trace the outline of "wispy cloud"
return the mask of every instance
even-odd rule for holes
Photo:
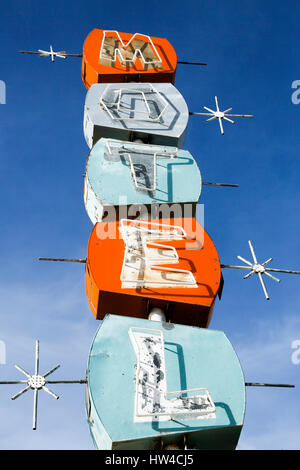
[[[0,340],[5,341],[7,352],[7,365],[0,365],[0,377],[13,380],[21,376],[13,366],[16,362],[31,372],[33,367],[35,339],[40,339],[41,370],[46,371],[60,362],[61,368],[55,372],[55,376],[61,379],[84,378],[87,359],[91,342],[99,323],[95,321],[87,305],[82,285],[82,276],[76,272],[66,277],[61,277],[50,283],[37,283],[33,289],[31,281],[27,283],[2,285],[0,291],[2,302],[0,313]],[[256,319],[256,334],[248,337],[246,333],[233,343],[243,367],[246,381],[282,383],[293,383],[299,388],[293,389],[280,389],[248,388],[245,422],[238,449],[300,449],[300,443],[298,427],[300,412],[299,406],[300,368],[292,363],[291,356],[293,352],[291,345],[293,340],[300,338],[300,317],[288,314],[274,320]],[[42,392],[40,396],[38,430],[31,432],[32,405],[32,392],[28,393],[13,402],[9,398],[20,389],[16,386],[0,386],[0,416],[2,424],[0,430],[0,448],[5,449],[60,449],[93,448],[86,421],[83,385],[57,385],[52,388],[62,398],[57,401]]]
[[[291,347],[292,341],[300,337],[300,318],[295,315],[283,315],[281,321],[278,319],[273,321],[257,320],[256,337],[247,338],[246,334],[242,343],[235,345],[237,350],[247,381],[273,383],[287,383],[296,385],[295,389],[247,387],[247,402],[245,422],[239,444],[239,449],[300,449],[299,421],[300,417],[299,399],[300,377],[300,366],[294,365],[291,358],[293,351]]]
[[[0,339],[6,344],[7,358],[6,366],[0,365],[0,379],[16,380],[25,378],[12,366],[17,363],[29,372],[33,372],[35,339],[40,339],[40,371],[45,372],[59,363],[62,367],[55,372],[56,379],[84,379],[90,345],[99,323],[95,321],[87,305],[80,276],[75,275],[66,279],[60,278],[56,282],[36,284],[34,288],[31,282],[20,284],[9,283],[0,287],[2,302],[0,313]],[[11,398],[23,385],[1,385],[0,390],[0,418],[2,424],[0,428],[0,449],[72,449],[93,448],[85,415],[85,385],[53,385],[52,389],[62,398],[58,402],[41,390],[39,397],[38,430],[31,432],[33,399],[31,390],[13,402]]]

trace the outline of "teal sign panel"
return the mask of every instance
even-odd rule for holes
[[[88,420],[95,445],[99,449],[132,450],[145,449],[161,449],[168,445],[176,445],[190,449],[232,449],[236,447],[243,424],[245,405],[245,386],[243,373],[237,356],[224,332],[168,323],[163,323],[141,319],[114,315],[107,315],[98,329],[90,351],[88,366],[87,408]]]
[[[189,152],[175,147],[157,146],[146,144],[134,143],[102,138],[95,145],[90,152],[87,162],[85,178],[84,200],[87,213],[94,224],[101,221],[105,212],[109,212],[110,206],[133,205],[138,206],[142,205],[188,203],[196,205],[200,197],[202,184],[200,171],[195,160]]]

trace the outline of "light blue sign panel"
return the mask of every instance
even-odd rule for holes
[[[147,83],[124,83],[120,84],[93,84],[87,93],[84,110],[84,135],[90,149],[101,137],[132,141],[142,139],[145,143],[183,147],[188,120],[188,110],[185,100],[176,88],[171,83],[159,83],[155,84]]]
[[[202,183],[200,171],[193,157],[188,151],[171,147],[142,144],[102,138],[95,144],[88,157],[86,169],[84,199],[87,212],[91,220],[94,224],[101,221],[104,213],[112,206],[127,205],[140,205],[186,203],[196,204],[200,196]]]
[[[122,450],[147,449],[160,449],[169,444],[186,445],[188,449],[232,449],[236,447],[243,423],[245,407],[245,386],[243,374],[239,361],[231,344],[223,332],[180,325],[112,315],[106,315],[94,339],[89,356],[88,369],[87,406],[89,426],[97,449],[118,449]]]

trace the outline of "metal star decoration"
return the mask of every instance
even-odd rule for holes
[[[52,45],[50,45],[50,50],[48,51],[38,49],[38,51],[20,51],[20,53],[27,54],[34,54],[39,56],[40,57],[51,57],[51,61],[53,62],[55,61],[55,57],[65,59],[68,57],[82,57],[82,54],[68,54],[64,51],[54,52],[53,49]]]
[[[269,257],[265,262],[261,263],[258,262],[254,249],[250,240],[248,241],[251,252],[253,259],[253,263],[239,256],[236,257],[247,265],[241,266],[225,265],[221,265],[222,268],[226,268],[243,269],[250,270],[250,272],[244,276],[244,280],[248,278],[254,274],[257,274],[259,278],[261,284],[266,298],[268,300],[270,299],[262,276],[265,275],[270,278],[279,283],[280,279],[277,278],[269,273],[269,271],[273,272],[277,272],[293,274],[300,274],[300,271],[285,270],[272,268],[267,268],[266,265],[270,263],[274,259]]]
[[[27,385],[27,386],[11,398],[13,401],[29,390],[33,390],[34,395],[33,412],[33,430],[36,430],[37,426],[38,391],[43,390],[54,398],[59,400],[59,397],[48,388],[45,384],[58,384],[65,383],[63,384],[78,383],[82,384],[87,382],[84,380],[55,381],[46,380],[46,378],[58,369],[60,366],[59,364],[43,375],[39,374],[39,342],[40,341],[36,340],[35,355],[35,372],[31,375],[18,365],[14,365],[16,369],[26,376],[27,380],[11,381],[0,381],[0,384],[23,384]]]
[[[233,124],[235,122],[229,118],[234,117],[240,117],[249,118],[254,116],[252,115],[232,114],[228,114],[232,109],[233,108],[229,108],[223,111],[220,111],[217,96],[215,96],[216,110],[213,110],[209,108],[204,106],[204,109],[208,111],[207,113],[198,113],[190,112],[191,115],[193,115],[212,116],[205,121],[207,122],[211,121],[215,119],[218,119],[220,127],[221,133],[223,135],[224,135],[224,131],[222,121],[223,119]]]

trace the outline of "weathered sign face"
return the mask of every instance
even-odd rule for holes
[[[183,147],[189,114],[185,100],[176,88],[171,83],[159,83],[154,85],[150,83],[135,83],[119,84],[93,84],[87,94],[84,109],[84,136],[90,149],[101,137],[132,141],[139,139],[146,143],[157,145],[165,145]]]
[[[216,297],[220,290],[221,283],[221,269],[217,251],[208,234],[194,218],[185,217],[172,219],[161,219],[157,221],[124,219],[116,222],[102,222],[95,225],[89,240],[86,267],[86,292],[91,310],[97,319],[102,319],[107,312],[144,318],[148,316],[150,307],[160,307],[164,309],[169,321],[204,327],[208,327]]]
[[[132,34],[100,29],[94,29],[88,36],[85,41],[83,48],[82,77],[84,84],[88,90],[93,83],[126,82],[134,81],[139,82],[167,82],[174,83],[177,63],[177,59],[175,51],[167,39],[152,37],[138,33]]]
[[[201,175],[196,162],[189,151],[173,147],[149,145],[102,138],[95,144],[90,153],[87,161],[85,178],[84,195],[85,208],[93,224],[106,220],[118,220],[120,213],[120,206],[126,206],[131,215],[138,214],[151,213],[151,204],[156,214],[163,211],[163,205],[188,204],[192,206],[190,216],[196,212],[196,205],[199,199],[201,191]]]
[[[106,315],[94,339],[90,353],[88,365],[88,382],[87,405],[88,420],[96,447],[103,450],[162,449],[169,445],[175,445],[183,449],[185,445],[190,449],[232,449],[236,447],[243,424],[245,405],[245,384],[242,370],[239,361],[231,344],[223,332],[169,323],[164,323],[115,315]]]

